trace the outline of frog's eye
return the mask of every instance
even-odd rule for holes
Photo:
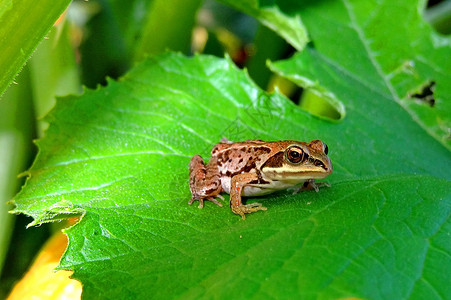
[[[327,156],[328,152],[328,147],[324,142],[323,146],[324,144],[324,152]]]
[[[303,161],[307,157],[307,153],[306,155],[303,150],[297,147],[291,147],[287,150],[286,154],[286,158],[292,163],[298,163]]]

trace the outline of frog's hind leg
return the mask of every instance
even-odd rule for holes
[[[190,188],[192,195],[192,199],[187,203],[190,205],[196,200],[200,201],[199,208],[203,208],[204,204],[204,200],[210,201],[222,207],[222,204],[216,200],[217,196],[223,200],[225,199],[219,194],[222,192],[222,188],[219,173],[217,168],[209,168],[208,165],[206,166],[201,156],[195,155],[191,160],[189,166]]]

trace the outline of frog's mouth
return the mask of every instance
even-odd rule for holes
[[[272,180],[289,181],[299,181],[311,179],[321,179],[326,177],[332,173],[332,166],[328,167],[323,164],[318,166],[312,165],[304,165],[301,170],[299,166],[294,166],[286,164],[282,167],[278,168],[274,168],[268,167],[262,169],[264,176]]]

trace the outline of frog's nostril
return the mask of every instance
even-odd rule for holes
[[[317,166],[321,167],[326,170],[327,170],[327,169],[322,161],[319,160],[315,160],[314,163],[315,166]]]

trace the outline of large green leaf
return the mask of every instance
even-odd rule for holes
[[[48,119],[51,123],[45,138],[39,141],[40,153],[31,170],[27,184],[15,200],[16,211],[32,215],[37,224],[77,214],[84,215],[80,222],[66,231],[71,241],[59,267],[74,270],[74,277],[84,282],[84,296],[92,298],[139,297],[170,298],[274,298],[317,297],[326,298],[359,297],[375,299],[388,298],[449,298],[451,293],[447,272],[451,267],[451,245],[448,234],[451,229],[451,153],[425,127],[400,100],[371,83],[381,81],[380,73],[374,72],[361,56],[368,53],[367,48],[352,44],[355,50],[333,60],[323,53],[320,46],[322,37],[312,34],[315,47],[294,58],[289,65],[280,63],[272,67],[303,85],[310,80],[312,88],[342,100],[346,107],[346,117],[340,122],[328,122],[305,113],[279,94],[268,95],[257,88],[242,71],[236,69],[229,60],[203,56],[188,58],[171,53],[143,62],[118,82],[111,81],[107,87],[95,91],[87,90],[83,96],[62,98]],[[187,166],[192,155],[199,154],[208,159],[210,148],[224,136],[232,140],[255,139],[323,139],[329,146],[335,172],[327,179],[332,187],[294,195],[290,192],[282,192],[259,199],[269,210],[248,215],[244,222],[226,206],[222,208],[208,202],[203,210],[186,204],[190,198]],[[334,1],[345,5],[331,6],[326,12],[336,11],[352,12],[352,5],[347,2]],[[307,19],[313,20],[317,5],[305,10]],[[444,85],[445,74],[435,79],[437,88]],[[346,33],[340,39],[351,42],[352,35]],[[421,43],[424,37],[417,37],[416,42]],[[294,72],[303,70],[302,77]],[[356,78],[354,68],[360,70]],[[431,56],[441,57],[434,51]]]
[[[320,91],[325,87],[345,103],[351,105],[363,97],[376,101],[385,98],[396,102],[404,108],[418,124],[424,128],[427,132],[451,150],[451,71],[451,40],[433,32],[430,26],[423,21],[421,13],[425,1],[385,1],[381,3],[376,2],[343,0],[340,1],[299,2],[281,5],[287,13],[300,11],[303,19],[308,28],[314,47],[297,55],[292,59],[283,62],[272,68],[303,86]],[[357,95],[350,93],[358,88],[366,91]],[[427,96],[428,88],[432,89],[433,95]]]
[[[303,49],[308,41],[307,32],[302,22],[298,13],[296,12],[292,14],[284,14],[279,7],[274,1],[260,1],[263,2],[269,2],[267,3],[261,3],[257,0],[244,0],[240,1],[226,0],[219,0],[219,1],[231,6],[248,14],[258,19],[263,24],[276,32],[299,51]]]
[[[1,72],[0,79],[0,97],[29,58],[39,43],[50,29],[57,19],[64,11],[70,2],[70,0],[59,1],[47,0],[41,0],[37,6],[35,1],[27,0],[5,0],[0,2],[0,46],[1,44],[0,67]]]
[[[269,96],[260,90],[228,60],[202,56],[187,59],[180,55],[167,54],[142,63],[119,82],[112,82],[105,88],[60,100],[56,110],[51,115],[47,137],[39,142],[41,151],[32,169],[27,185],[16,198],[17,210],[33,216],[36,224],[75,214],[84,214],[80,223],[66,231],[70,239],[69,247],[61,263],[61,268],[75,270],[74,276],[83,282],[85,296],[105,297],[153,295],[157,297],[180,296],[289,296],[322,294],[327,297],[358,296],[381,298],[387,295],[403,297],[431,290],[439,294],[448,292],[442,276],[451,265],[449,258],[451,248],[446,236],[451,208],[450,153],[422,130],[397,103],[385,98],[375,102],[362,97],[358,105],[348,106],[348,119],[341,123],[330,123],[311,117],[277,94]],[[236,140],[251,138],[308,140],[319,137],[329,144],[335,171],[330,177],[331,188],[294,195],[284,192],[262,198],[269,211],[253,213],[244,222],[227,207],[221,208],[209,203],[204,209],[186,205],[189,198],[187,166],[191,156],[197,153],[207,157],[211,147],[223,136]],[[394,115],[398,121],[391,124]]]

